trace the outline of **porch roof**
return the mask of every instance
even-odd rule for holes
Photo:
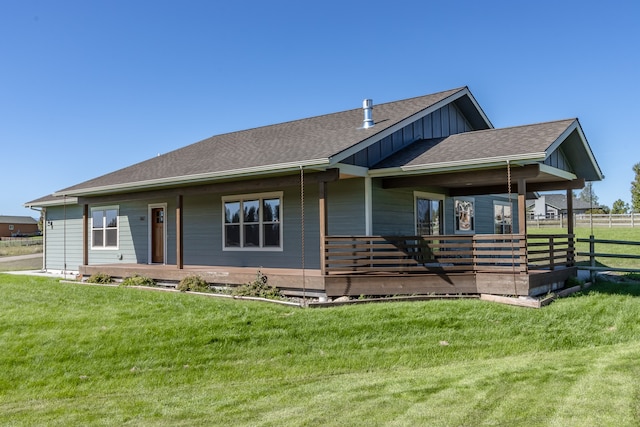
[[[481,130],[452,135],[444,138],[431,139],[419,141],[389,157],[375,166],[372,174],[379,176],[389,176],[404,172],[421,173],[471,169],[483,169],[500,166],[504,167],[507,161],[516,166],[544,163],[554,152],[562,147],[562,151],[569,154],[570,160],[571,174],[563,174],[561,170],[553,171],[553,167],[544,168],[544,173],[565,175],[565,179],[583,178],[590,181],[603,179],[603,175],[584,136],[577,119],[569,119],[558,121],[498,129]]]

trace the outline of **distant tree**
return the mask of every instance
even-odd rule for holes
[[[631,204],[632,212],[636,213],[640,213],[640,163],[637,163],[633,166],[633,170],[635,174],[634,180],[631,184]]]
[[[40,211],[40,214],[38,222],[38,230],[42,232],[44,228],[44,209]]]
[[[584,212],[587,214],[595,214],[593,215],[607,214],[611,211],[610,210],[607,206],[602,206],[596,207],[592,209],[588,209]]]
[[[592,182],[587,182],[585,186],[578,195],[578,199],[591,204],[594,208],[599,206],[598,203],[598,197],[593,190],[593,186]]]
[[[629,211],[629,204],[620,199],[618,199],[613,203],[611,211],[612,214],[627,214]]]

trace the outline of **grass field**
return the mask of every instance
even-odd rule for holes
[[[205,297],[191,294],[148,291],[132,288],[63,284],[51,279],[0,275],[0,425],[125,425],[376,426],[380,425],[483,426],[632,426],[640,423],[640,288],[629,285],[598,284],[588,292],[560,300],[539,311],[474,300],[371,304],[320,309],[301,309],[262,303]]]

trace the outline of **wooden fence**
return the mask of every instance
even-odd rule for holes
[[[589,257],[589,266],[582,266],[579,268],[594,271],[612,271],[625,272],[640,273],[640,268],[601,266],[597,266],[597,258],[617,259],[636,260],[640,260],[640,255],[627,253],[614,253],[600,252],[596,251],[596,244],[619,245],[634,247],[640,246],[640,242],[632,241],[625,241],[601,239],[595,239],[592,234],[588,239],[581,238],[577,239],[578,242],[589,243],[589,252],[578,252],[577,255]]]
[[[628,227],[640,227],[640,213],[633,213],[631,214],[574,214],[574,227],[600,227],[605,228]],[[527,221],[527,227],[532,228],[566,228],[568,219],[565,215],[553,218],[529,218]]]
[[[2,237],[0,240],[0,247],[17,246],[26,246],[43,245],[43,237]]]
[[[575,234],[569,234],[561,235],[555,234],[527,234],[528,263],[529,269],[534,270],[554,270],[560,267],[574,266],[575,262],[575,246],[574,248]]]

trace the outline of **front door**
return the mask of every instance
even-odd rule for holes
[[[151,263],[164,263],[164,253],[165,249],[164,244],[165,240],[164,235],[164,227],[165,211],[163,207],[153,207],[151,211]]]

